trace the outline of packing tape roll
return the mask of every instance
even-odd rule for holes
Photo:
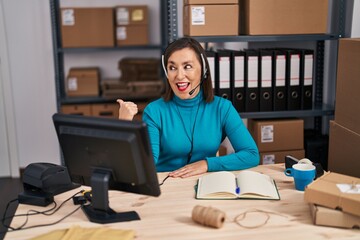
[[[202,225],[211,227],[216,228],[221,228],[225,222],[226,214],[220,210],[210,207],[206,207],[197,205],[193,208],[192,213],[192,219],[193,221]]]

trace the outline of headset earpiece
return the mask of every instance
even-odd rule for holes
[[[162,66],[165,74],[168,79],[168,76],[164,61],[164,55],[162,55]]]
[[[203,70],[203,78],[206,79],[207,75],[207,71],[206,64],[203,54],[200,54],[202,62]]]

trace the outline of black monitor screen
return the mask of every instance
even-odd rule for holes
[[[93,186],[106,184],[109,189],[154,196],[160,196],[160,190],[155,166],[151,150],[146,123],[139,121],[127,121],[114,119],[60,114],[54,114],[53,119],[61,148],[65,165],[68,169],[72,181],[84,185],[91,186],[93,194],[95,190]],[[102,206],[96,206],[93,201],[92,206],[101,211]],[[101,189],[100,191],[106,191],[107,195],[107,189]],[[100,203],[106,205],[105,208],[108,208],[107,203]],[[95,181],[100,178],[99,183]]]

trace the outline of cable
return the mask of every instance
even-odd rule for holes
[[[33,228],[46,226],[50,226],[56,224],[60,222],[74,213],[78,210],[78,209],[82,207],[80,206],[71,212],[60,219],[52,223],[35,225],[27,227],[24,227],[28,221],[28,217],[32,215],[42,214],[48,216],[52,215],[58,211],[64,204],[77,195],[81,193],[85,193],[85,191],[81,190],[70,197],[64,201],[56,208],[57,204],[54,200],[54,206],[51,208],[44,211],[39,211],[30,209],[26,214],[19,214],[7,217],[6,216],[7,211],[11,203],[16,201],[19,199],[14,199],[8,202],[8,203],[5,210],[2,221],[2,225],[9,230],[10,229],[11,231],[15,231]],[[16,228],[11,227],[10,225],[6,225],[4,221],[8,219],[16,217],[20,217],[21,216],[25,216],[26,218],[24,223],[18,227]],[[4,232],[0,232],[1,233],[6,233],[6,231]]]

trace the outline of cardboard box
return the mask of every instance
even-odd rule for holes
[[[119,104],[115,103],[113,104],[92,104],[91,107],[92,116],[102,117],[117,118],[118,118],[119,114]]]
[[[81,104],[75,105],[77,104],[73,104],[71,105],[62,105],[61,108],[61,113],[75,115],[91,116],[92,115],[91,110],[91,105],[89,104]]]
[[[359,92],[360,86],[360,38],[355,39],[340,39],[339,44],[337,72],[336,92],[335,113],[335,121],[339,124],[359,134],[360,134],[360,111],[355,111],[359,108],[360,96]]]
[[[329,142],[328,165],[328,170],[331,171],[349,175],[356,177],[360,177],[360,162],[359,158],[360,154],[360,134],[353,131],[339,124],[334,121],[330,121]]]
[[[290,155],[298,159],[306,158],[305,157],[305,150],[303,149],[299,149],[301,150],[287,150],[283,151],[267,152],[260,152],[260,163],[265,165],[267,164],[284,163],[285,161],[285,156]]]
[[[241,24],[240,29],[241,34],[255,35],[298,34],[321,34],[327,32],[328,10],[328,0],[265,0],[241,0],[240,3],[240,20]]]
[[[99,96],[99,88],[100,76],[100,72],[98,68],[94,67],[95,68],[71,68],[69,72],[68,76],[66,80],[66,90],[67,96],[75,97],[84,96]]]
[[[226,5],[185,5],[183,10],[183,34],[187,36],[229,36],[238,35],[239,9],[238,4],[230,4]]]
[[[333,209],[337,209],[341,210],[346,213],[352,214],[360,217],[360,196],[359,192],[360,184],[360,178],[353,177],[345,175],[332,172],[326,172],[325,174],[316,180],[311,183],[305,188],[304,197],[305,201],[309,203],[315,204]],[[357,185],[357,194],[353,193],[352,194],[350,189],[354,183]],[[346,185],[347,188],[340,190],[339,185],[340,184]]]
[[[149,42],[148,25],[127,25],[122,26],[117,26],[116,29],[116,40],[117,46],[128,46],[141,45],[145,45],[149,44]]]
[[[62,43],[62,47],[112,47],[115,45],[114,18],[114,13],[113,8],[62,8],[60,15]]]
[[[356,216],[351,214],[345,213],[339,210],[336,210],[316,205],[312,204],[309,204],[310,208],[310,210],[313,220],[314,224],[317,225],[336,227],[347,228],[359,228],[360,226],[360,216]]]
[[[148,9],[147,5],[130,5],[126,6],[118,6],[115,8],[116,14],[116,21],[117,25],[147,25],[148,23]]]
[[[248,127],[249,131],[253,137],[258,146],[259,152],[268,152],[288,150],[293,150],[304,149],[304,121],[299,119],[268,119],[263,120],[249,119],[248,122]]]

